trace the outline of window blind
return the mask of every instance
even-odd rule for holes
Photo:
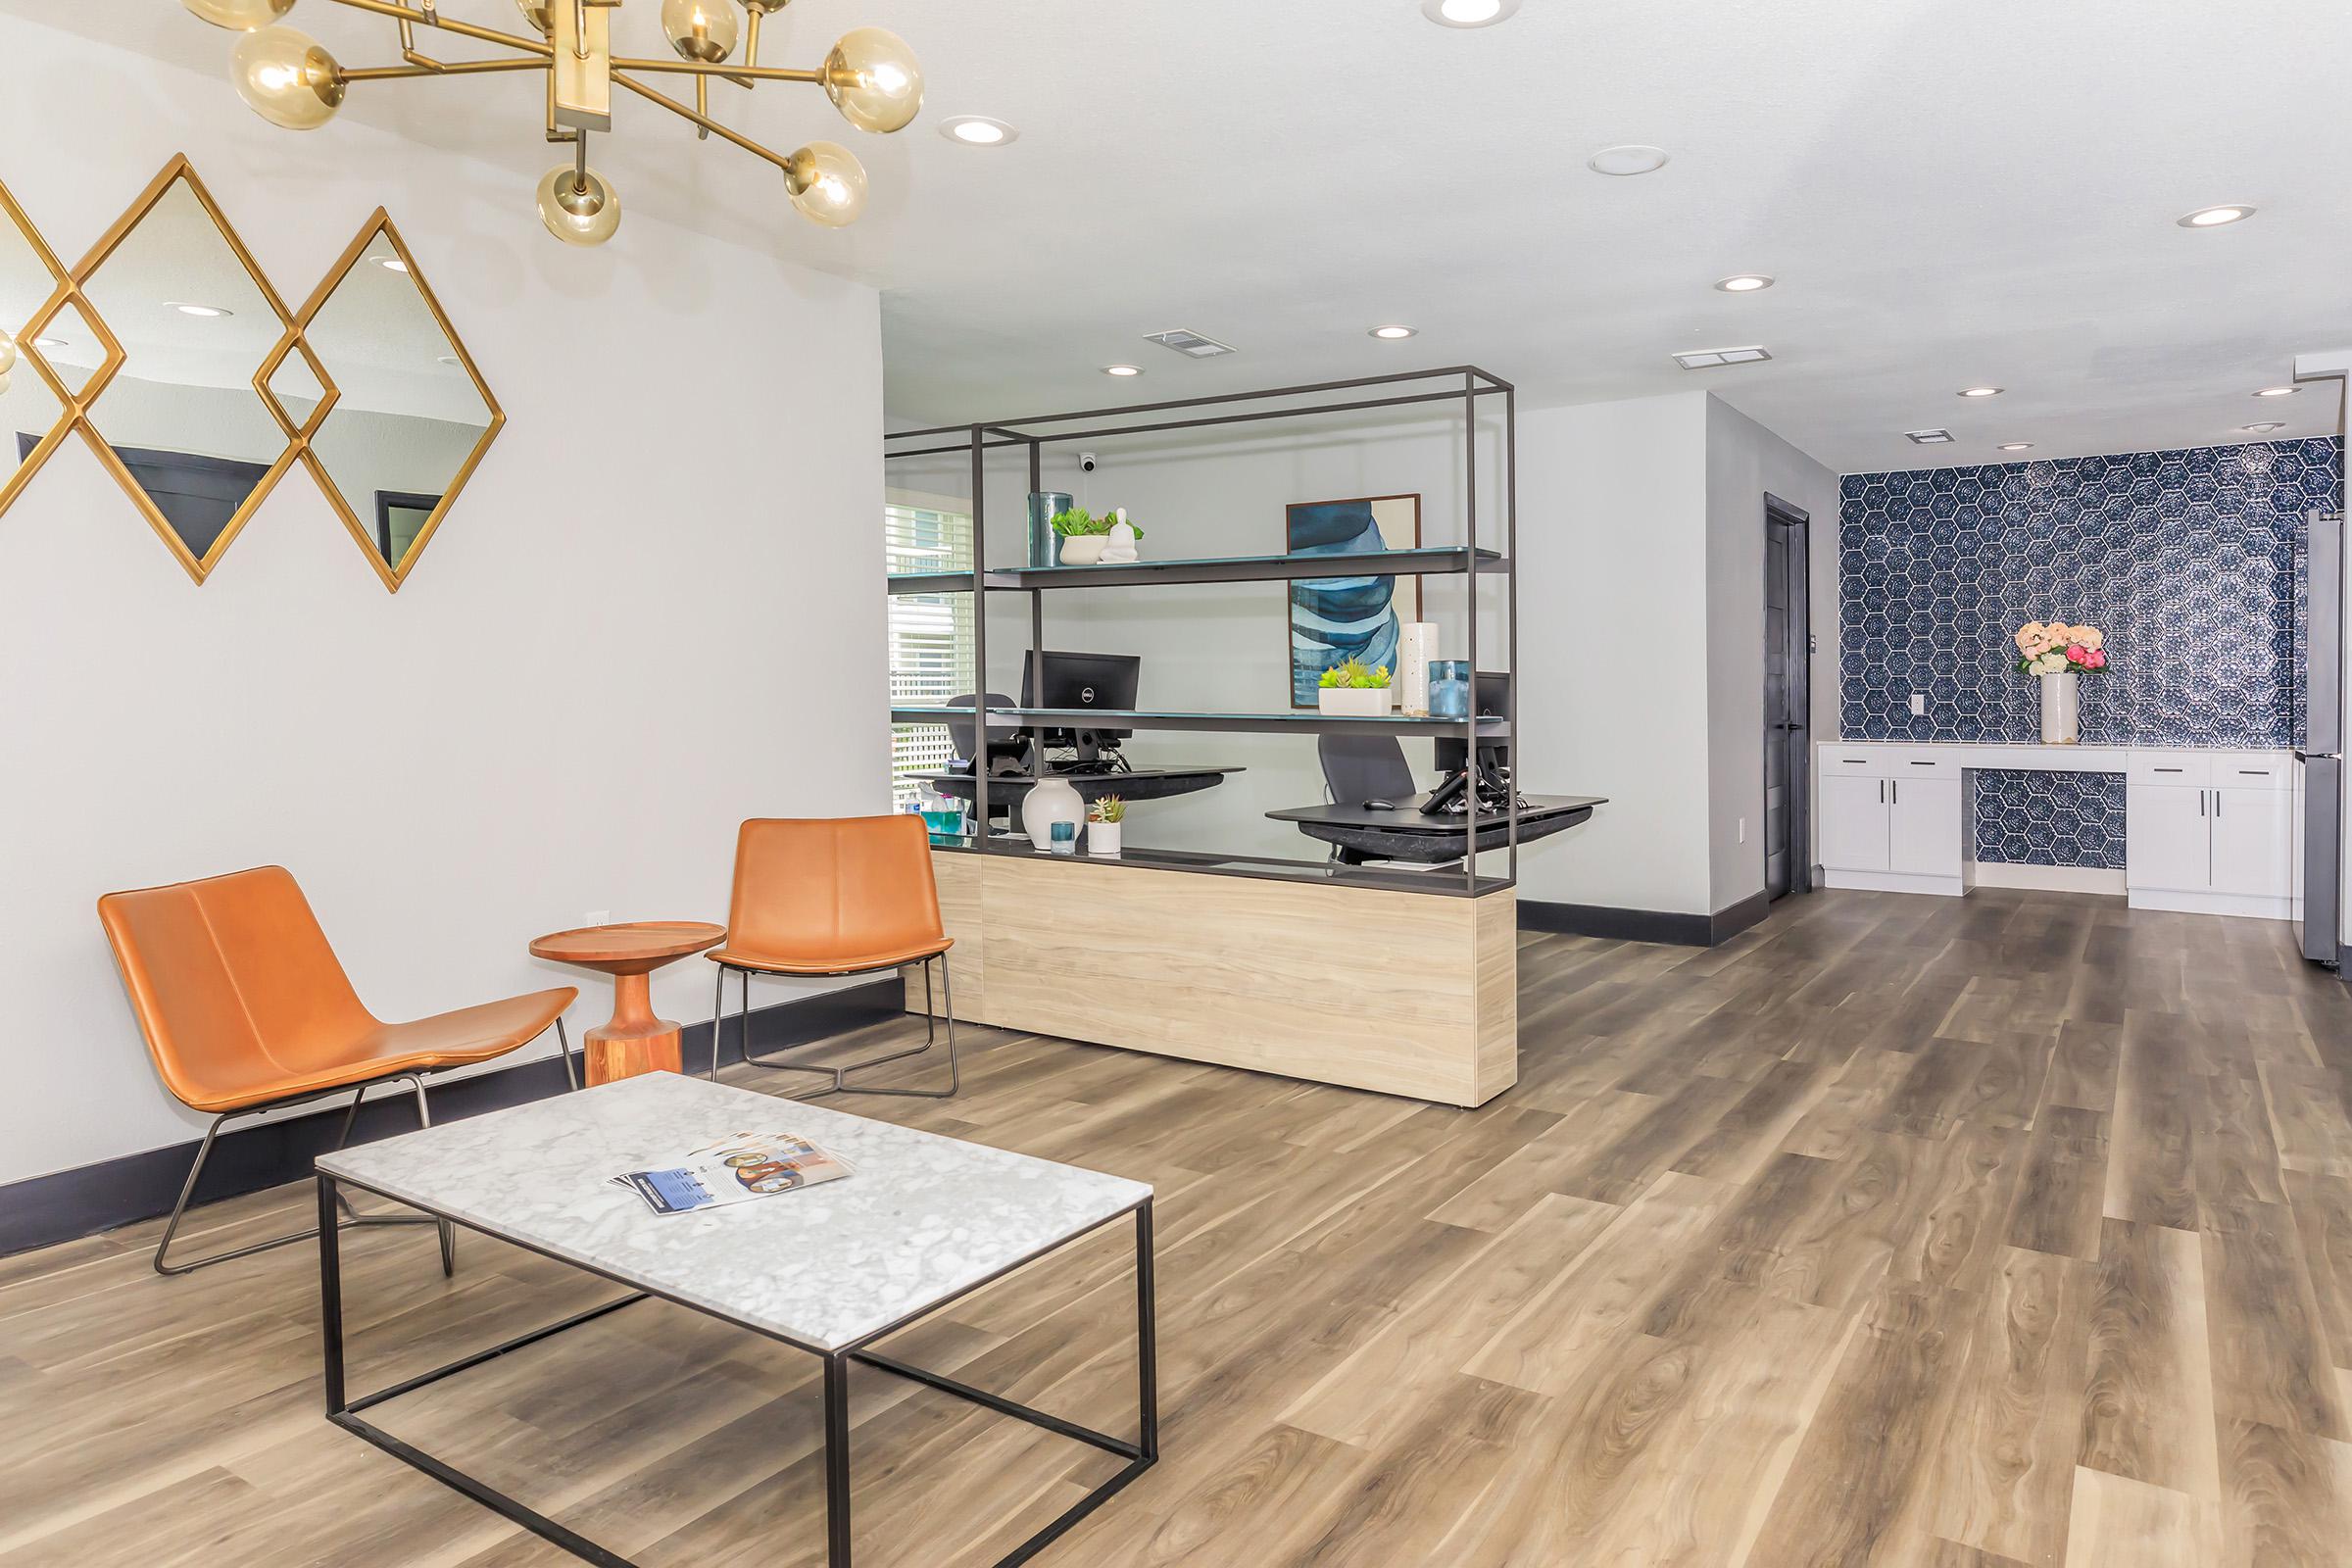
[[[894,706],[935,705],[977,689],[974,653],[974,593],[892,595],[888,622],[891,699]],[[892,504],[885,507],[887,568],[892,575],[972,569],[971,523],[969,515]],[[902,806],[915,796],[917,777],[945,770],[951,756],[948,730],[943,724],[893,725],[890,763],[894,801]]]

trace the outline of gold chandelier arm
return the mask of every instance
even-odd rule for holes
[[[743,135],[615,69],[612,74],[613,82],[668,110],[704,129],[784,170],[790,167],[790,157],[778,154]],[[613,65],[617,68],[622,64],[616,60]]]
[[[335,4],[376,15],[390,17],[407,24],[421,23],[458,35],[499,44],[542,57],[552,57],[553,49],[546,41],[463,23],[431,11],[418,9],[390,0],[331,0]]]
[[[727,64],[710,65],[682,60],[631,58],[614,56],[611,62],[615,71],[626,70],[646,73],[723,76],[749,86],[754,81],[766,80],[822,83],[825,78],[822,70],[800,70],[780,68],[757,68]]]
[[[454,62],[438,62],[417,56],[408,66],[345,69],[337,73],[337,79],[346,82],[421,78],[430,76],[521,72],[546,72],[552,69],[548,60],[535,59]]]

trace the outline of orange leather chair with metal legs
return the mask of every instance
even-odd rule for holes
[[[402,1024],[384,1024],[364,1007],[292,875],[272,865],[182,884],[105,895],[97,907],[157,1070],[171,1093],[191,1108],[215,1114],[153,1259],[157,1272],[172,1275],[315,1237],[316,1228],[175,1265],[166,1255],[221,1126],[230,1119],[349,1092],[339,1148],[368,1088],[402,1082],[414,1087],[420,1124],[429,1125],[425,1075],[512,1053],[556,1025],[568,1078],[575,1072],[561,1014],[577,996],[576,988],[561,987]],[[438,1221],[444,1273],[454,1272],[454,1233]],[[437,1223],[426,1216],[353,1216],[347,1223]]]
[[[801,1099],[844,1093],[949,1099],[960,1088],[948,955],[954,941],[944,931],[925,825],[919,815],[898,814],[841,819],[756,819],[744,822],[739,833],[728,934],[723,946],[706,955],[718,966],[710,1077],[716,1074],[725,979],[731,970],[741,975],[741,1015],[747,1064],[830,1077],[830,1085]],[[819,1067],[759,1059],[749,1053],[749,980],[753,973],[799,977],[850,976],[902,968],[921,964],[927,993],[925,1045],[841,1067]],[[950,1084],[943,1090],[852,1086],[846,1075],[928,1052],[936,1042],[939,1024],[931,1009],[931,964],[938,962],[946,1004]]]

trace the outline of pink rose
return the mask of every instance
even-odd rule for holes
[[[2083,662],[2086,667],[2092,669],[2102,669],[2106,667],[2107,658],[2103,651],[2097,650],[2091,650]]]
[[[2086,662],[2089,651],[2079,643],[2071,643],[2065,650],[2066,655],[2070,662],[2081,663]]]

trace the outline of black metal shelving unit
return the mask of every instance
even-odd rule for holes
[[[885,462],[966,454],[970,461],[973,570],[888,576],[890,594],[1016,592],[1030,596],[1031,650],[1043,647],[1043,594],[1061,590],[1206,583],[1280,582],[1375,573],[1402,576],[1499,575],[1504,583],[1505,643],[1510,670],[1517,670],[1515,388],[1476,367],[1464,366],[1239,393],[890,433],[885,439]],[[1319,556],[1260,555],[1079,566],[989,568],[986,516],[987,459],[991,453],[1026,450],[1029,492],[1041,491],[1044,448],[1068,442],[1280,420],[1417,405],[1453,405],[1462,414],[1464,544],[1397,551]],[[1330,717],[1317,712],[1210,712],[986,707],[980,719],[991,731],[1081,722],[1126,729],[1316,735],[1368,733],[1460,737],[1474,760],[1478,740],[1510,739],[1516,730],[1518,680],[1511,680],[1507,713],[1500,719],[1476,717],[1475,677],[1471,717]],[[1515,798],[1500,815],[1508,820],[1508,875],[1480,877],[1475,853],[1464,857],[1462,878],[1357,870],[1339,873],[1317,862],[1152,851],[1150,861],[1164,868],[1298,879],[1310,870],[1325,883],[1478,895],[1516,884],[1520,816]],[[1501,399],[1501,541],[1499,549],[1481,545],[1478,475],[1480,400]],[[894,706],[892,723],[974,722],[973,710]],[[989,780],[984,767],[975,781],[974,815],[981,831],[967,848],[988,854]],[[987,613],[973,615],[976,691],[989,689]],[[1479,595],[1466,593],[1467,663],[1480,670]],[[1482,814],[1472,789],[1465,825],[1469,844],[1497,813]],[[1312,400],[1275,409],[1252,406],[1281,398]],[[1169,416],[1222,407],[1226,412]]]

